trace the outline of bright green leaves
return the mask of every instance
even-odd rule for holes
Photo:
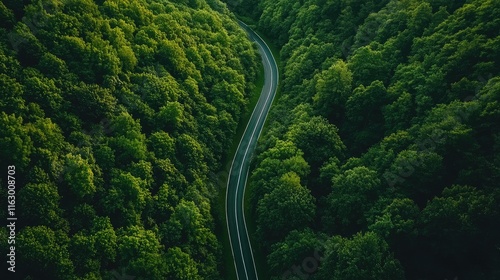
[[[110,216],[113,223],[120,225],[133,225],[138,223],[140,219],[140,215],[147,203],[149,203],[151,199],[151,195],[146,186],[146,182],[136,177],[129,173],[118,170],[112,170],[110,185],[106,191],[105,196],[102,202],[106,213]]]
[[[381,51],[373,50],[370,46],[366,46],[360,48],[355,51],[353,55],[350,59],[348,64],[349,70],[351,70],[353,74],[353,80],[355,85],[367,85],[371,84],[374,80],[386,81],[388,80],[386,63],[383,58]]]
[[[155,232],[143,228],[139,226],[131,226],[122,230],[118,233],[117,252],[117,263],[130,275],[140,275],[147,279],[164,279],[165,275],[165,264],[162,255],[163,246],[160,243]]]
[[[259,225],[258,232],[261,238],[265,237],[266,242],[281,240],[285,233],[295,229],[301,229],[312,223],[315,213],[314,199],[307,188],[303,187],[300,182],[300,177],[296,174],[291,172],[283,175],[277,183],[275,187],[270,193],[265,195],[259,202],[257,208],[257,218]]]
[[[61,228],[61,222],[67,222],[62,219],[62,210],[59,205],[61,199],[56,186],[52,184],[42,183],[37,184],[29,183],[22,188],[19,192],[19,207],[24,210],[20,213],[28,224],[49,226],[57,228]]]
[[[68,154],[65,159],[64,166],[64,170],[62,175],[63,179],[76,197],[80,199],[94,194],[96,190],[96,186],[94,184],[94,175],[88,161],[84,160],[80,155],[76,155]]]
[[[313,168],[317,168],[331,157],[336,157],[343,158],[345,147],[338,135],[338,130],[336,126],[327,122],[327,120],[321,117],[312,117],[309,121],[300,123],[291,127],[286,136],[300,149],[304,152],[304,157],[308,163],[310,163]]]
[[[24,80],[25,94],[26,101],[35,103],[39,104],[41,108],[47,112],[54,113],[61,109],[63,102],[61,91],[57,86],[54,79],[49,79],[44,77],[36,76],[29,76]]]
[[[334,63],[326,70],[317,75],[316,89],[316,93],[313,97],[314,106],[317,108],[318,112],[325,116],[341,116],[340,112],[342,112],[346,102],[351,94],[353,80],[351,71],[348,68],[346,62],[339,60]]]
[[[0,90],[2,98],[0,100],[0,107],[2,110],[2,114],[14,114],[12,113],[20,114],[25,107],[25,101],[23,97],[24,91],[23,86],[16,79],[12,78],[5,74],[0,73]]]
[[[260,199],[264,197],[264,194],[269,193],[274,189],[283,175],[289,172],[293,172],[297,175],[303,177],[309,174],[310,170],[309,164],[303,159],[303,152],[298,149],[294,144],[289,141],[284,141],[278,140],[274,147],[261,154],[258,159],[263,159],[252,174],[251,180],[255,185],[255,189],[252,193],[252,203],[257,204]]]
[[[175,101],[173,102],[167,102],[166,105],[160,108],[157,119],[158,126],[163,128],[168,131],[174,131],[182,129],[183,122],[185,122],[184,111],[184,107],[180,102]]]
[[[116,233],[108,217],[96,217],[93,222],[91,229],[95,241],[94,245],[96,253],[96,257],[101,260],[101,265],[104,266],[110,263],[115,261],[116,256],[117,252],[117,246],[118,238]]]
[[[431,4],[424,2],[419,5],[412,11],[410,17],[408,21],[408,29],[415,35],[420,35],[432,20],[433,17]]]
[[[168,102],[177,101],[181,92],[178,82],[169,74],[165,72],[165,76],[159,76],[149,73],[142,73],[140,74],[135,74],[131,75],[131,80],[134,85],[133,91],[141,95],[141,99],[151,108],[157,110]]]
[[[44,166],[50,166],[53,162],[57,161],[58,156],[69,146],[64,140],[61,130],[58,125],[48,118],[40,118],[33,123],[28,123],[27,128],[30,137],[33,142],[34,149],[33,150],[31,160],[43,165]]]
[[[124,229],[118,234],[119,239],[118,248],[118,257],[123,261],[131,261],[137,258],[150,254],[157,254],[161,246],[158,241],[155,235],[152,231],[143,229],[137,226],[132,226]]]
[[[407,92],[402,92],[393,103],[386,105],[383,111],[385,124],[385,128],[388,133],[392,133],[404,129],[408,127],[412,118],[414,117],[413,113],[414,109],[414,101],[412,96]]]
[[[167,223],[165,224],[163,232],[164,232],[163,237],[166,244],[180,245],[184,243],[188,243],[195,242],[201,229],[203,217],[201,215],[198,208],[194,204],[192,201],[187,201],[181,200],[180,202],[174,210],[174,212]]]
[[[55,231],[45,226],[30,226],[23,229],[18,232],[16,242],[16,257],[16,261],[28,264],[18,273],[26,275],[36,275],[39,277],[48,278],[55,277],[59,279],[72,279],[74,269],[74,265],[67,250],[69,240],[67,235],[59,231]]]
[[[197,140],[187,134],[183,134],[178,137],[178,141],[176,141],[176,156],[179,161],[178,164],[181,170],[190,178],[194,178],[196,173],[202,173],[207,171],[207,167],[204,161],[204,149]]]
[[[23,125],[23,121],[21,117],[17,117],[14,115],[8,115],[1,111],[0,116],[0,150],[2,153],[3,164],[16,164],[16,167],[22,169],[27,167],[30,161],[30,156],[33,149],[33,143],[27,129]]]
[[[182,48],[178,44],[173,41],[165,40],[161,40],[158,45],[157,58],[173,76],[177,78],[184,79],[189,76],[194,78],[199,81],[200,80],[199,73],[193,70],[194,66],[191,62],[187,60],[186,55]]]
[[[165,256],[170,260],[166,267],[170,274],[181,273],[177,270],[185,270],[193,277],[197,277],[198,273],[205,278],[210,278],[215,276],[217,272],[215,268],[217,261],[216,257],[219,249],[216,237],[207,226],[209,223],[198,207],[193,201],[181,200],[168,221],[160,227],[161,234],[163,243],[169,246],[175,246],[173,251],[169,250]],[[187,261],[182,267],[178,261],[174,261],[169,258],[176,256]],[[178,276],[182,278],[187,276]],[[180,252],[181,248],[183,252]]]
[[[277,39],[277,43],[281,45],[285,44],[288,40],[288,31],[289,31],[294,19],[297,14],[300,3],[295,1],[285,1],[287,0],[273,1],[267,0],[262,2],[262,7],[264,7],[259,24],[262,28],[270,28],[270,33]]]
[[[164,159],[172,157],[175,151],[175,140],[168,133],[159,131],[161,132],[156,132],[151,135],[148,140],[148,147],[155,153],[155,157],[159,159]]]
[[[243,85],[243,78],[240,74],[239,76],[236,71],[230,70],[226,70],[226,72],[229,77],[228,81],[234,81],[236,84],[231,84],[225,80],[221,82],[214,85],[210,93],[209,97],[213,97],[213,103],[216,107],[226,111],[234,115],[240,116],[241,112],[241,105],[245,105],[245,101],[241,85]],[[240,104],[240,106],[236,106],[232,107],[227,104]]]
[[[95,279],[116,277],[116,272],[147,279],[220,279],[220,248],[215,236],[212,206],[217,194],[209,172],[217,172],[226,155],[256,77],[258,61],[255,49],[224,5],[217,1],[152,1],[134,0],[76,1],[42,0],[27,4],[10,2],[0,4],[0,35],[4,36],[0,48],[0,163],[16,166],[18,186],[23,222],[16,230],[20,241],[25,242],[18,250],[25,255],[19,260],[33,265],[22,269],[21,278]],[[303,160],[295,164],[298,173],[305,174],[308,167]]]
[[[134,119],[129,113],[123,113],[112,120],[108,129],[112,132],[112,136],[110,140],[110,146],[116,151],[115,156],[119,162],[124,163],[134,160],[146,159],[146,152],[147,148],[145,142],[145,135],[141,133],[141,126],[138,120]]]
[[[192,259],[189,254],[183,252],[179,247],[173,247],[168,249],[165,259],[166,267],[166,273],[167,279],[192,280],[200,280],[203,279],[199,276],[198,271],[196,264]]]
[[[121,62],[121,68],[125,71],[132,71],[137,64],[137,59],[135,54],[132,49],[128,46],[122,46],[118,51],[118,56]]]

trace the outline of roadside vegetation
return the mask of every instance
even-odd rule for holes
[[[7,171],[7,166],[15,165],[17,177],[17,205],[19,215],[16,230],[16,276],[20,279],[115,279],[119,275],[141,279],[220,279],[224,269],[221,244],[215,233],[215,218],[219,194],[216,175],[227,160],[238,123],[246,111],[260,68],[256,50],[225,5],[216,0],[174,1],[127,0],[83,1],[34,0],[30,1],[1,1],[0,10],[0,169]],[[5,227],[0,230],[2,254],[7,255],[7,232]],[[7,217],[7,207],[1,207],[0,216]],[[0,176],[0,185],[6,185],[6,177]],[[0,199],[5,202],[7,192],[1,192]]]
[[[267,127],[260,140],[249,181],[251,216],[257,223],[254,235],[261,253],[266,256],[267,270],[273,279],[493,279],[500,279],[500,192],[498,186],[500,179],[500,20],[500,2],[491,0],[447,1],[386,0],[374,1],[307,0],[303,1],[275,0],[226,1],[231,9],[245,17],[253,18],[260,30],[280,46],[282,73],[280,98],[271,111]]]

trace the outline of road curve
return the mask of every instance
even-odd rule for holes
[[[226,192],[226,219],[232,253],[237,276],[239,280],[250,279],[248,280],[258,279],[256,268],[254,260],[252,246],[249,238],[244,215],[244,193],[249,170],[249,164],[258,139],[260,135],[270,108],[276,93],[278,82],[278,68],[275,60],[269,48],[263,39],[245,24],[239,20],[240,26],[245,30],[251,40],[257,43],[258,49],[261,56],[264,69],[264,84],[258,101],[253,111],[239,144],[232,162],[229,174]]]

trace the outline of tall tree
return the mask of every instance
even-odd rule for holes
[[[318,279],[331,279],[335,280],[348,279],[404,279],[404,273],[400,263],[395,259],[390,251],[386,242],[376,234],[372,232],[368,232],[364,234],[359,233],[353,236],[352,239],[348,239],[336,236],[331,238],[327,246],[325,260],[320,269]]]
[[[304,228],[312,222],[315,214],[315,209],[314,200],[309,190],[301,185],[299,176],[292,171],[283,175],[280,179],[278,184],[273,191],[260,200],[257,207],[257,214],[258,232],[261,237],[266,243],[270,243],[281,240],[291,230]]]
[[[380,193],[380,189],[381,183],[375,171],[363,166],[359,166],[348,170],[343,173],[336,176],[332,179],[332,191],[328,196],[326,200],[326,207],[324,216],[322,218],[322,223],[326,231],[330,233],[345,234],[352,234],[363,229],[368,225],[364,214],[374,202]]]

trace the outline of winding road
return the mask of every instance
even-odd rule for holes
[[[244,213],[244,193],[249,170],[249,165],[259,137],[265,122],[268,113],[276,93],[278,82],[278,68],[275,60],[269,48],[263,39],[240,20],[239,24],[247,33],[250,39],[256,43],[263,62],[265,79],[261,94],[247,125],[239,144],[232,162],[229,174],[226,192],[226,219],[230,242],[237,276],[239,280],[248,279],[258,279],[252,248],[247,229]]]

